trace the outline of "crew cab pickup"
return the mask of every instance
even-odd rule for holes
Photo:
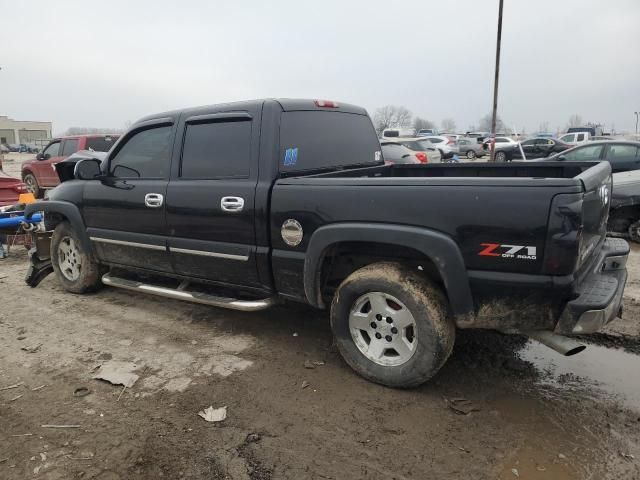
[[[509,333],[524,333],[568,355],[585,348],[565,336],[595,332],[620,313],[626,277],[627,242],[605,237],[611,190],[611,169],[608,163],[573,163],[386,165],[371,121],[364,109],[347,104],[310,100],[259,100],[173,111],[143,118],[121,137],[104,159],[83,159],[75,165],[75,176],[50,192],[49,199],[26,207],[26,216],[44,211],[44,222],[38,225],[27,282],[34,287],[51,269],[66,290],[80,294],[106,285],[183,300],[247,311],[262,310],[287,299],[328,310],[339,351],[347,363],[366,378],[389,386],[410,387],[425,382],[438,371],[452,351],[456,328],[487,328]]]

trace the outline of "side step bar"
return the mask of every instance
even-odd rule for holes
[[[263,310],[269,308],[277,303],[277,299],[274,297],[258,300],[242,300],[216,296],[199,292],[190,292],[183,289],[177,289],[157,286],[136,281],[113,276],[107,273],[102,276],[102,282],[106,285],[133,291],[142,292],[164,297],[224,308],[249,312]]]

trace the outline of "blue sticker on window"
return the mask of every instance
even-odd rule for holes
[[[296,165],[298,156],[298,148],[288,148],[290,149],[286,149],[284,159],[284,166],[292,166]]]

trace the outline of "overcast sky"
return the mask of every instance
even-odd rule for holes
[[[176,1],[4,0],[0,28],[0,113],[21,120],[51,120],[57,133],[71,126],[120,127],[142,116],[169,109],[261,97],[294,97],[323,98],[364,105],[372,115],[376,108],[387,104],[404,105],[417,115],[439,123],[443,118],[452,117],[463,132],[491,110],[498,0],[312,1]],[[499,112],[508,126],[533,132],[546,120],[552,129],[565,126],[571,114],[621,130],[635,130],[634,112],[640,109],[640,0],[505,0]]]

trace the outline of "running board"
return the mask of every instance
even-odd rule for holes
[[[199,292],[190,292],[185,290],[182,284],[176,289],[157,286],[114,276],[107,273],[102,276],[102,282],[106,285],[133,291],[148,293],[154,295],[218,307],[249,312],[263,310],[269,308],[277,303],[277,299],[274,297],[258,300],[242,300],[216,296]]]

